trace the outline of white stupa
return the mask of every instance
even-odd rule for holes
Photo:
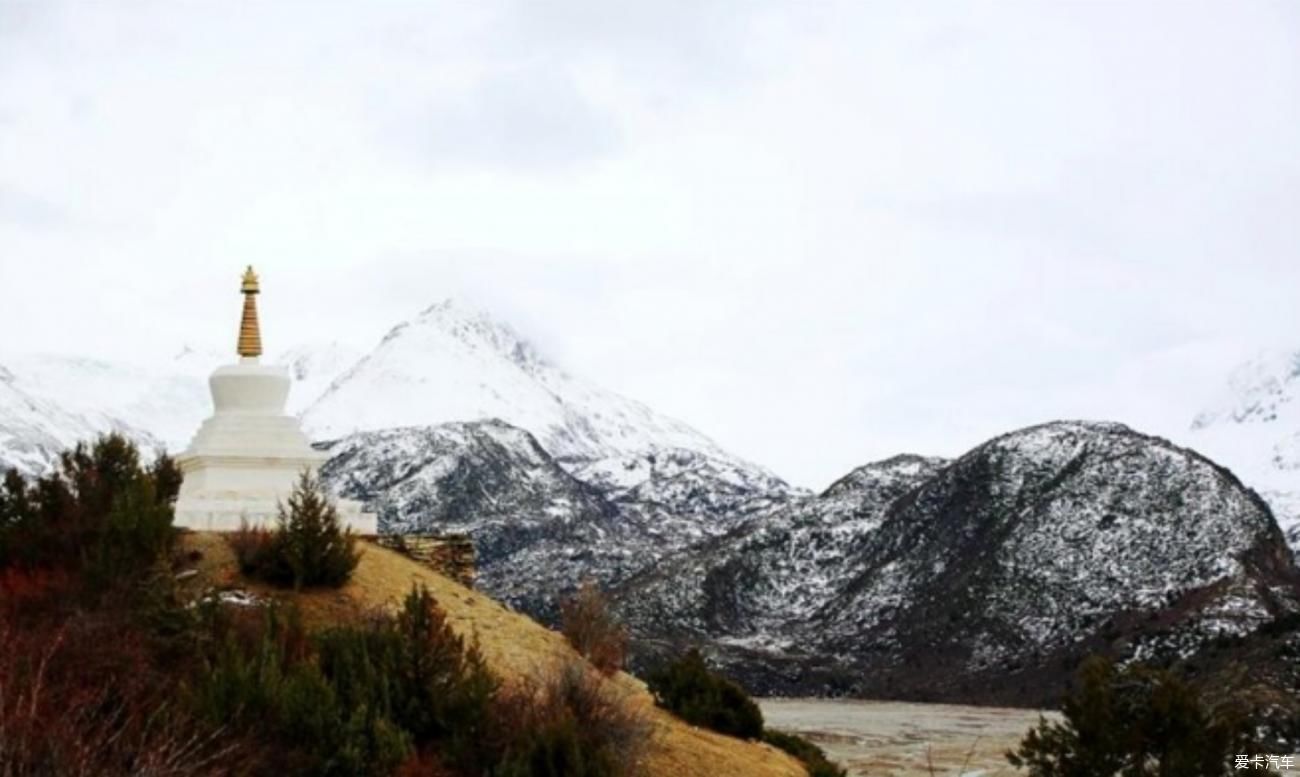
[[[312,449],[297,420],[284,412],[291,383],[286,367],[260,364],[262,350],[256,304],[259,287],[258,278],[250,266],[241,281],[244,304],[237,350],[240,362],[219,367],[209,379],[215,413],[202,423],[187,449],[176,459],[185,477],[175,506],[175,526],[204,531],[234,531],[244,524],[269,527],[275,524],[279,503],[287,498],[304,469],[313,473],[328,456]],[[337,510],[343,523],[361,535],[377,534],[377,516],[362,512],[360,503],[337,499]]]

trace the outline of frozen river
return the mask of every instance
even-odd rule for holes
[[[1027,729],[1037,723],[1040,712],[1033,710],[890,702],[804,699],[764,699],[759,702],[769,727],[799,733],[820,745],[832,758],[848,768],[850,774],[877,777],[898,777],[920,775],[991,777],[1018,774],[1007,764],[1004,753],[1020,741]]]

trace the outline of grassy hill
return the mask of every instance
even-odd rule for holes
[[[350,582],[340,589],[292,593],[250,580],[240,574],[234,555],[222,535],[187,532],[180,540],[197,574],[186,577],[185,592],[195,597],[213,588],[246,591],[256,596],[285,598],[296,603],[309,629],[354,621],[377,609],[395,609],[414,584],[424,584],[444,611],[453,629],[468,639],[476,639],[491,669],[505,681],[535,675],[558,661],[576,657],[565,638],[479,592],[467,588],[398,553],[366,542],[361,561]],[[614,680],[632,703],[643,706],[654,730],[644,767],[650,777],[803,777],[807,772],[797,760],[768,745],[738,740],[685,724],[655,706],[642,681],[621,672]]]

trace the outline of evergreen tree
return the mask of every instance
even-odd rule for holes
[[[398,663],[395,672],[400,690],[397,719],[420,740],[431,738],[449,738],[454,732],[457,740],[448,746],[461,746],[478,737],[486,723],[482,714],[497,686],[476,645],[466,646],[462,638],[456,635],[427,588],[421,585],[409,592],[396,619],[396,630],[399,637]]]
[[[157,496],[160,502],[169,503],[174,502],[179,493],[183,478],[183,474],[175,460],[166,454],[161,454],[149,469],[156,486]]]
[[[0,567],[5,566],[15,553],[11,548],[11,538],[23,521],[29,519],[31,512],[30,498],[26,481],[15,469],[9,469],[5,474],[0,490]]]
[[[1025,737],[1018,750],[1006,754],[1010,764],[1027,770],[1031,777],[1167,777],[1190,775],[1209,777],[1231,773],[1234,753],[1250,753],[1243,717],[1226,710],[1215,710],[1204,704],[1195,691],[1173,674],[1140,666],[1118,668],[1105,658],[1093,657],[1080,668],[1076,690],[1062,703],[1063,722],[1043,721]]]
[[[179,474],[166,458],[147,468],[141,465],[138,449],[122,435],[110,434],[62,453],[55,471],[29,483],[11,470],[0,487],[0,567],[15,566],[30,569],[59,569],[84,576],[84,592],[93,598],[146,577],[151,567],[166,555],[172,536],[172,499],[179,484]]]
[[[710,671],[699,649],[691,649],[685,655],[650,674],[648,684],[658,704],[689,723],[742,739],[756,739],[762,736],[764,723],[760,709],[741,686]]]
[[[279,506],[274,554],[279,563],[272,566],[272,574],[288,578],[276,582],[291,583],[296,588],[319,586],[339,587],[350,578],[359,561],[355,535],[342,526],[336,508],[317,479],[304,470],[287,502]]]

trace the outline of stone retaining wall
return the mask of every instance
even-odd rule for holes
[[[471,538],[467,535],[384,535],[377,538],[378,544],[397,551],[470,588],[474,586],[475,572],[475,549]]]

